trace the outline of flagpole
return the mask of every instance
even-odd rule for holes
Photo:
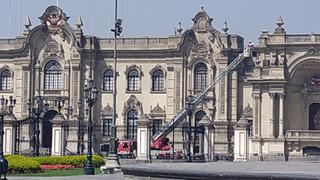
[[[11,37],[11,0],[8,0],[8,4],[9,14],[9,18],[8,16],[9,20],[8,18],[9,28],[8,26],[9,30],[8,28],[9,33],[9,37]]]
[[[22,0],[20,0],[20,11],[19,24],[19,33],[21,36],[22,30],[21,32],[22,26],[22,7],[23,3],[22,5]]]

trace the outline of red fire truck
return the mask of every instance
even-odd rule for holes
[[[136,141],[134,140],[119,140],[118,143],[117,152],[118,150],[118,156],[122,158],[128,158],[132,159],[135,158],[136,154]]]

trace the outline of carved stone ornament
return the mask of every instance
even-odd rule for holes
[[[320,91],[320,75],[316,75],[312,77],[310,82],[304,83],[304,89],[301,91],[305,93],[310,92]]]
[[[191,51],[190,56],[191,60],[189,64],[189,65],[191,68],[193,64],[200,59],[205,60],[209,61],[207,62],[212,62],[213,60],[213,58],[212,53],[213,53],[211,48],[209,47],[204,43],[198,43]],[[214,63],[211,63],[212,66],[215,66]]]
[[[143,76],[142,70],[141,66],[138,66],[134,64],[134,65],[127,66],[125,72],[124,72],[127,77],[129,73],[132,69],[135,69],[139,71],[140,76]]]
[[[101,117],[110,116],[112,116],[113,110],[113,109],[109,104],[108,102],[107,106],[106,106],[102,109],[100,113]]]
[[[59,45],[55,42],[51,42],[47,44],[46,43],[44,50],[45,48],[44,52],[44,56],[43,58],[49,57],[52,56],[57,56],[63,59],[64,57],[64,50],[62,44]]]
[[[59,26],[66,24],[67,20],[70,18],[66,16],[66,15],[59,7],[55,6],[51,6],[47,8],[41,17],[39,17],[39,18],[43,24],[45,24],[49,31],[49,32],[54,34],[58,33]]]
[[[166,113],[165,108],[161,108],[158,103],[157,106],[156,105],[153,109],[151,106],[151,110],[150,114],[153,118],[153,116],[165,115]]]
[[[213,19],[209,17],[206,11],[204,11],[203,6],[200,11],[196,14],[194,18],[192,19],[194,23],[193,29],[194,29],[198,32],[203,33],[208,32],[206,31],[211,30],[213,29],[211,24]]]
[[[242,116],[246,118],[252,118],[253,116],[253,108],[249,106],[251,105],[248,103],[247,107],[244,108]]]
[[[307,51],[305,55],[310,55],[308,56],[313,55],[320,55],[320,50],[314,47],[310,47],[312,48],[307,49]]]
[[[123,111],[122,115],[125,116],[128,111],[132,109],[134,109],[139,112],[140,110],[140,114],[143,114],[143,110],[142,103],[139,101],[138,100],[136,97],[137,96],[131,95],[124,105]]]

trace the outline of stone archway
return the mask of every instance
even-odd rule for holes
[[[288,120],[286,123],[286,129],[288,130],[292,129],[307,130],[312,129],[312,124],[310,119],[316,114],[312,114],[309,109],[313,103],[319,103],[320,97],[320,88],[316,87],[312,82],[313,78],[319,76],[320,62],[313,58],[309,59],[303,59],[305,60],[298,63],[297,62],[295,67],[291,67],[290,73],[286,88],[285,109],[285,116]]]
[[[52,122],[55,117],[58,113],[57,111],[53,110],[49,110],[43,115],[42,124],[42,148],[48,148],[51,152],[52,144],[52,129],[53,125]]]
[[[197,156],[198,154],[199,158],[204,155],[204,142],[205,128],[203,124],[201,122],[203,119],[207,114],[202,110],[200,110],[195,113],[195,119],[193,131],[194,131],[194,135],[193,150],[194,155]]]

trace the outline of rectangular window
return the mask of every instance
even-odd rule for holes
[[[128,82],[128,90],[131,91],[139,91],[139,77],[129,77]]]
[[[2,77],[1,81],[2,83],[1,91],[2,90],[11,90],[11,77]]]
[[[107,76],[109,77],[104,77],[104,82],[103,87],[104,85],[103,90],[108,91],[112,91],[113,90],[113,86],[114,80],[113,82],[113,77],[111,77]]]
[[[157,132],[162,128],[162,119],[155,119],[153,120],[153,124],[152,133],[153,135]]]
[[[101,124],[102,130],[101,128],[102,132],[102,135],[105,136],[110,136],[111,134],[112,119],[102,119],[101,123],[102,125]]]

